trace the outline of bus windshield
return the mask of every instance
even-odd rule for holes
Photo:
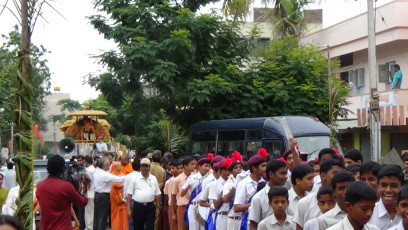
[[[295,139],[298,143],[299,149],[301,153],[310,154],[317,157],[318,154],[321,149],[326,148],[331,145],[330,144],[330,140],[329,136],[309,136],[305,137],[295,137]],[[311,156],[307,157],[310,159]],[[315,157],[311,158],[314,159],[314,158]]]

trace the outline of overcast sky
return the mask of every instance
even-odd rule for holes
[[[90,25],[86,16],[97,14],[93,7],[92,1],[86,0],[57,0],[52,2],[53,6],[65,17],[61,16],[50,8],[45,8],[44,17],[47,21],[40,19],[36,26],[32,38],[33,43],[37,45],[43,44],[47,50],[52,52],[45,57],[48,61],[48,65],[52,73],[52,86],[60,86],[62,92],[71,94],[71,99],[83,101],[92,98],[96,98],[98,93],[88,85],[83,83],[84,77],[90,73],[96,73],[103,71],[103,67],[98,64],[91,56],[117,47],[114,43],[106,40]],[[351,17],[365,12],[367,8],[367,0],[322,0],[320,5],[315,4],[309,7],[314,9],[319,8],[323,8],[323,28],[327,27]],[[4,11],[0,18],[0,34],[7,34],[19,22],[8,11]],[[377,0],[377,7],[389,2],[393,0]],[[221,4],[213,4],[205,8],[217,8]],[[263,6],[259,2],[253,6]],[[0,43],[5,42],[0,37]],[[9,4],[11,8],[13,4]]]

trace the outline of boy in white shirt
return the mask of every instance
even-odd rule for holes
[[[373,212],[372,211],[374,207],[377,200],[377,195],[373,188],[369,185],[363,182],[354,182],[348,186],[345,196],[345,203],[347,211],[346,217],[340,222],[327,229],[330,230],[379,230],[377,226],[369,224],[368,222],[372,216]]]
[[[287,214],[286,210],[289,204],[288,197],[288,191],[285,187],[281,186],[275,186],[271,188],[268,193],[269,203],[272,210],[273,210],[273,214],[261,221],[258,226],[258,230],[296,230],[296,224],[292,220],[293,217]]]
[[[402,186],[399,193],[398,194],[398,204],[397,209],[402,219],[402,220],[399,224],[388,229],[389,230],[408,230],[408,185],[403,185],[405,186]]]

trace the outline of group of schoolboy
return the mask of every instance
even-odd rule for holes
[[[408,230],[408,185],[404,185],[404,173],[400,167],[395,165],[381,165],[374,162],[363,163],[362,154],[357,150],[351,150],[340,156],[335,150],[327,148],[321,150],[316,160],[302,163],[296,149],[296,140],[290,139],[290,148],[280,159],[270,159],[265,149],[261,149],[245,163],[238,151],[226,158],[209,154],[202,158],[184,157],[181,162],[172,162],[170,171],[173,177],[166,182],[164,191],[168,213],[169,226],[171,230],[198,230],[202,229],[219,230],[277,230],[281,229],[290,230],[353,230],[384,230]]]

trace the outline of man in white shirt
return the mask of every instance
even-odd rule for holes
[[[251,201],[251,204],[248,211],[249,213],[248,218],[250,230],[256,230],[259,223],[268,216],[272,215],[273,211],[267,202],[268,198],[268,194],[271,187],[278,186],[282,186],[286,184],[287,178],[287,167],[285,162],[278,160],[271,160],[267,163],[266,170],[266,175],[268,182],[263,189],[254,195]]]
[[[84,159],[86,168],[86,172],[90,181],[88,184],[87,193],[88,202],[86,206],[85,207],[85,229],[88,230],[93,230],[94,212],[94,204],[95,192],[92,185],[93,183],[93,173],[94,175],[96,169],[93,165],[93,161],[92,157],[86,155]]]
[[[355,181],[354,177],[352,173],[347,171],[342,171],[335,174],[331,182],[332,192],[336,201],[336,206],[332,209],[320,216],[316,219],[317,229],[320,230],[324,230],[332,226],[342,220],[343,220],[346,215],[345,194],[347,188],[351,183]]]
[[[241,218],[240,213],[235,213],[233,209],[233,205],[235,196],[236,180],[237,175],[239,175],[243,169],[243,159],[240,153],[236,151],[232,154],[232,157],[233,161],[231,164],[228,169],[229,170],[231,175],[230,177],[224,185],[223,192],[222,197],[223,195],[223,202],[228,204],[229,206],[228,218],[227,225],[227,230],[239,230],[240,224],[240,219],[237,218]],[[225,216],[225,213],[220,213],[217,215],[221,216]],[[220,217],[223,218],[225,217]]]
[[[153,230],[154,226],[155,219],[159,216],[160,212],[161,193],[158,182],[156,177],[150,174],[150,160],[144,157],[140,162],[140,174],[137,174],[134,181],[129,186],[127,190],[127,211],[128,217],[133,217],[133,223],[134,229],[138,229]],[[132,199],[134,202],[133,209],[131,209],[131,203]]]
[[[130,173],[125,176],[124,188],[123,193],[124,191],[123,197],[126,199],[128,195],[127,191],[129,186],[136,178],[140,173],[140,159],[134,159],[131,165],[132,165],[133,172]],[[128,222],[129,230],[133,230],[133,218],[128,218]],[[132,210],[134,202],[133,203],[133,199],[131,202],[131,210]]]
[[[345,195],[345,203],[347,214],[340,222],[327,229],[328,230],[378,230],[381,229],[374,225],[368,223],[373,213],[372,211],[374,207],[375,203],[377,199],[377,195],[373,188],[369,185],[363,182],[357,181],[359,182],[354,182],[348,186]]]
[[[317,191],[311,193],[305,197],[299,200],[298,208],[293,218],[293,222],[297,223],[297,229],[303,229],[305,223],[309,220],[317,217],[321,215],[321,212],[318,206],[317,195]],[[322,186],[331,185],[331,181],[334,175],[339,171],[343,171],[345,167],[343,163],[337,160],[331,159],[324,161],[321,165],[320,172],[320,176],[322,179]]]
[[[228,221],[227,217],[229,209],[229,203],[224,203],[222,197],[223,189],[224,185],[228,179],[230,172],[228,169],[234,159],[229,159],[225,159],[219,162],[214,165],[218,170],[220,175],[218,179],[212,182],[208,185],[209,189],[209,193],[208,198],[211,202],[211,209],[210,213],[213,213],[207,218],[213,218],[212,222],[216,229],[227,229],[227,221]],[[208,219],[206,223],[209,223]]]
[[[338,159],[338,157],[336,153],[333,149],[329,148],[325,148],[321,150],[320,151],[318,155],[318,162],[320,166],[324,161],[325,161],[329,159]],[[314,183],[313,187],[312,192],[317,192],[318,190],[322,185],[322,183],[320,175],[314,177]]]
[[[218,155],[217,154],[212,161],[212,173],[204,179],[202,184],[203,190],[200,198],[200,202],[199,203],[201,212],[200,212],[203,217],[203,219],[207,221],[207,218],[210,211],[210,208],[214,208],[213,204],[211,199],[209,199],[209,193],[210,187],[209,185],[218,180],[220,176],[218,165],[218,163],[226,159],[222,156]]]
[[[292,174],[290,179],[293,185],[293,187],[289,189],[288,193],[289,195],[289,204],[287,212],[289,215],[293,216],[296,212],[299,200],[304,197],[310,192],[313,187],[313,176],[314,178],[313,168],[307,165],[301,164],[295,166],[292,170]]]
[[[110,198],[109,194],[111,189],[111,182],[124,182],[126,176],[121,176],[121,177],[113,175],[108,172],[110,165],[109,159],[105,157],[101,157],[98,161],[97,167],[93,176],[93,188],[95,192],[94,205],[94,229],[102,230],[106,230],[106,222],[109,214],[110,206]]]
[[[203,157],[197,161],[198,167],[198,172],[189,176],[186,181],[182,187],[181,196],[185,196],[189,198],[189,203],[185,211],[186,215],[187,213],[189,229],[192,230],[197,230],[204,227],[199,224],[196,220],[194,214],[194,210],[196,206],[199,202],[202,194],[203,182],[208,176],[208,173],[210,169],[210,164],[211,160],[207,157]]]
[[[369,222],[369,223],[379,227],[381,229],[387,229],[397,225],[401,222],[401,218],[400,214],[396,210],[397,199],[399,191],[404,181],[404,176],[402,171],[400,167],[396,165],[387,165],[382,167],[378,173],[378,185],[377,192],[380,198],[380,199],[376,204],[373,211],[372,217]]]
[[[258,155],[253,156],[249,159],[247,164],[250,169],[251,174],[244,179],[240,181],[237,185],[234,203],[234,209],[233,207],[235,213],[240,213],[244,212],[243,216],[242,214],[241,224],[247,224],[248,212],[247,212],[251,204],[251,200],[253,196],[256,192],[258,183],[264,181],[262,177],[266,170],[266,158],[268,154],[265,149],[261,148]]]

